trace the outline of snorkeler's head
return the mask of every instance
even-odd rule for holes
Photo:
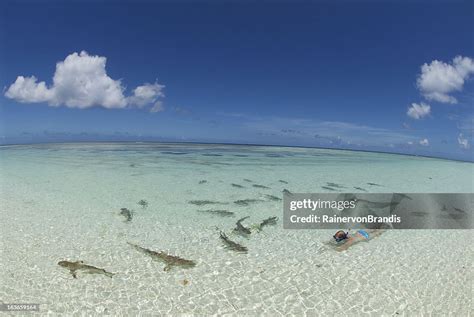
[[[333,237],[337,243],[338,242],[339,242],[344,240],[348,238],[348,233],[347,233],[342,230],[341,230],[337,232],[336,232]]]

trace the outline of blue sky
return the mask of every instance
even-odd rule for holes
[[[4,90],[0,100],[0,142],[4,144],[54,141],[105,140],[152,140],[220,142],[317,146],[407,153],[473,160],[474,85],[473,2],[437,1],[396,2],[348,1],[332,4],[328,1],[259,3],[250,1],[206,2],[166,1],[78,3],[5,1],[0,4],[1,22],[0,83]]]

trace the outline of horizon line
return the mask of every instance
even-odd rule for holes
[[[292,145],[269,144],[253,143],[241,143],[221,142],[189,141],[151,141],[147,140],[143,141],[137,141],[125,140],[121,141],[117,140],[105,141],[73,141],[58,141],[30,143],[22,143],[0,144],[0,147],[10,146],[14,146],[58,144],[67,144],[90,143],[152,143],[175,144],[194,144],[217,145],[249,146],[262,147],[275,147],[292,148],[315,149],[327,150],[346,151],[383,154],[396,155],[412,157],[418,157],[443,160],[467,163],[474,163],[474,157],[471,161],[467,160],[424,155],[418,154],[412,154],[397,152],[392,152],[372,150],[341,148],[320,147],[316,146]]]

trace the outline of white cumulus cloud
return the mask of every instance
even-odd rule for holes
[[[157,83],[138,86],[133,91],[133,95],[127,97],[123,94],[125,90],[120,80],[115,80],[108,76],[106,69],[106,57],[89,55],[86,51],[68,55],[65,60],[57,63],[55,73],[53,77],[52,84],[48,87],[44,81],[38,82],[35,76],[30,77],[18,76],[15,82],[5,91],[5,96],[22,103],[36,103],[45,102],[52,106],[66,106],[72,108],[86,108],[94,106],[99,106],[110,109],[131,106],[143,107],[157,102],[157,98],[164,97],[162,90],[164,86]]]
[[[422,138],[419,142],[420,145],[425,146],[429,146],[429,140],[425,138],[423,140]]]
[[[29,77],[18,76],[15,82],[8,89],[5,94],[6,97],[25,103],[30,102],[34,103],[41,102],[46,102],[52,98],[53,96],[52,92],[46,86],[45,82],[37,82],[37,78],[33,76]]]
[[[151,84],[146,83],[146,84],[136,87],[133,91],[133,95],[128,98],[128,102],[133,105],[140,107],[142,107],[156,102],[159,97],[164,97],[164,93],[162,91],[164,86],[157,83]]]
[[[468,139],[464,137],[462,133],[460,133],[458,137],[458,142],[459,146],[463,149],[468,149],[470,148],[470,144]]]
[[[423,96],[427,99],[437,101],[443,103],[449,103],[453,104],[457,103],[457,99],[451,95],[454,92],[461,91],[465,82],[474,72],[474,61],[468,57],[456,56],[451,63],[445,63],[441,61],[435,60],[428,64],[426,62],[421,68],[421,72],[417,79],[417,85]]]
[[[160,101],[156,101],[154,105],[150,108],[150,112],[154,113],[157,112],[161,112],[165,110],[162,102]]]
[[[408,108],[407,115],[412,118],[415,119],[420,119],[430,114],[431,109],[430,105],[429,105],[422,102],[420,104],[414,103],[411,104],[411,107]]]

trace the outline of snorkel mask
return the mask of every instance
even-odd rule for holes
[[[340,242],[348,238],[348,231],[347,233],[342,230],[341,230],[337,232],[336,232],[333,237],[334,238],[336,242]]]

